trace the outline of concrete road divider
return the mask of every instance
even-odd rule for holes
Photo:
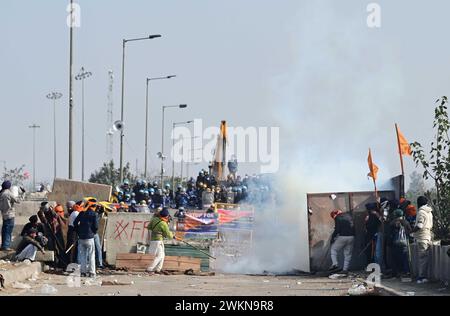
[[[42,272],[42,263],[38,262],[33,262],[28,264],[23,262],[16,266],[12,264],[10,268],[7,269],[7,271],[1,271],[2,276],[3,275],[5,287],[12,286],[13,283],[17,282],[21,282],[26,280],[41,272]]]

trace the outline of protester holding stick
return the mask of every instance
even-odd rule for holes
[[[162,273],[162,269],[165,257],[165,252],[163,239],[165,238],[170,239],[174,238],[172,232],[170,232],[168,224],[169,220],[169,212],[168,208],[164,207],[159,213],[154,215],[149,225],[148,226],[148,230],[151,231],[151,238],[149,250],[150,254],[154,255],[154,259],[153,261],[146,270],[148,272],[151,274],[157,273],[158,274]]]

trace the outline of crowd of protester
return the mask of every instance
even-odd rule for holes
[[[404,198],[397,200],[388,200],[382,197],[379,202],[365,204],[367,212],[365,219],[366,245],[360,255],[365,252],[368,263],[375,263],[379,265],[384,278],[411,278],[412,244],[416,244],[418,255],[417,261],[418,265],[417,277],[417,283],[428,283],[427,277],[429,261],[429,251],[432,240],[433,217],[432,210],[426,197],[420,196],[417,200],[418,211],[415,205]],[[332,265],[330,269],[331,274],[338,272],[347,274],[350,266],[356,233],[352,213],[334,209],[330,214],[335,222],[335,228],[331,238],[331,253]],[[344,257],[344,263],[342,269],[338,264],[338,257],[341,252]]]
[[[46,201],[42,202],[35,215],[29,216],[29,222],[25,224],[20,234],[21,238],[20,242],[16,248],[12,260],[17,261],[35,261],[38,251],[45,255],[47,251],[52,251],[55,257],[44,260],[57,268],[79,270],[81,277],[96,277],[97,271],[104,268],[103,259],[104,254],[99,234],[100,221],[106,212],[105,204],[98,202],[95,198],[89,197],[77,202],[69,200],[65,206],[58,204],[54,205]],[[13,230],[15,214],[15,204],[20,203],[19,199],[15,198],[11,190],[11,185],[10,181],[5,181],[0,192],[0,204],[4,222],[2,232],[2,250],[13,251],[10,247],[11,241],[11,235],[7,236],[9,231]],[[152,223],[170,219],[168,207],[161,207],[153,212]],[[159,256],[159,260],[151,272],[159,273],[161,269],[163,257]],[[148,226],[148,229],[153,231],[151,245],[157,241],[154,236],[158,232],[157,228]]]
[[[103,268],[103,253],[98,232],[99,222],[106,209],[93,198],[87,198],[77,202],[71,201],[67,202],[65,207],[59,204],[53,205],[46,201],[42,202],[37,213],[29,217],[29,222],[25,224],[20,234],[21,240],[15,251],[14,260],[21,261],[27,260],[35,261],[38,250],[45,255],[46,250],[53,251],[54,257],[46,261],[53,262],[54,267],[64,268],[73,263],[80,265],[81,276],[96,276],[96,269]],[[14,251],[11,247],[12,234],[15,222],[15,206],[20,203],[21,198],[16,195],[10,181],[6,180],[2,184],[0,192],[0,209],[3,217],[2,234],[2,251]]]
[[[366,205],[368,213],[366,219],[367,240],[370,247],[367,252],[369,262],[378,263],[388,277],[410,277],[411,248],[410,244],[417,243],[419,254],[419,269],[418,273],[419,277],[418,282],[420,283],[427,282],[426,277],[428,266],[428,250],[431,244],[432,236],[432,227],[433,223],[432,210],[427,199],[423,195],[417,199],[418,210],[412,202],[403,198],[399,200],[389,200],[382,198],[379,204],[375,203],[370,203]]]
[[[32,215],[29,219],[29,223],[25,225],[21,233],[22,239],[20,244],[16,250],[16,260],[27,260],[34,261],[38,250],[45,253],[44,249],[49,250],[54,252],[54,263],[55,267],[65,268],[72,263],[80,265],[80,271],[82,276],[95,276],[97,269],[103,269],[103,253],[98,232],[99,222],[105,209],[93,198],[89,198],[84,200],[76,202],[72,201],[67,202],[65,208],[61,204],[51,205],[46,201],[42,202],[36,215]]]

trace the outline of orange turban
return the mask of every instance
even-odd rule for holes
[[[406,215],[410,217],[412,217],[416,216],[417,213],[416,208],[413,204],[411,204],[406,207]]]

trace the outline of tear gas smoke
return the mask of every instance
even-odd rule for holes
[[[331,1],[305,2],[297,19],[292,25],[294,49],[294,64],[291,71],[276,78],[273,83],[274,117],[280,128],[280,168],[272,185],[277,188],[278,201],[276,205],[266,205],[256,208],[252,247],[233,262],[222,258],[218,258],[217,269],[232,273],[261,273],[265,271],[280,273],[296,270],[309,271],[309,256],[306,193],[369,190],[373,189],[372,182],[368,180],[367,153],[370,145],[374,154],[374,160],[380,167],[380,189],[385,189],[384,183],[397,173],[389,173],[395,162],[395,147],[390,150],[393,156],[385,160],[379,152],[386,152],[386,141],[391,139],[394,147],[393,130],[393,122],[384,117],[393,117],[396,112],[390,105],[399,104],[402,91],[402,78],[391,55],[379,50],[377,38],[367,36],[368,29],[365,25],[365,11],[357,6],[354,11],[344,12],[339,3]],[[371,51],[372,58],[366,58],[365,51]]]

